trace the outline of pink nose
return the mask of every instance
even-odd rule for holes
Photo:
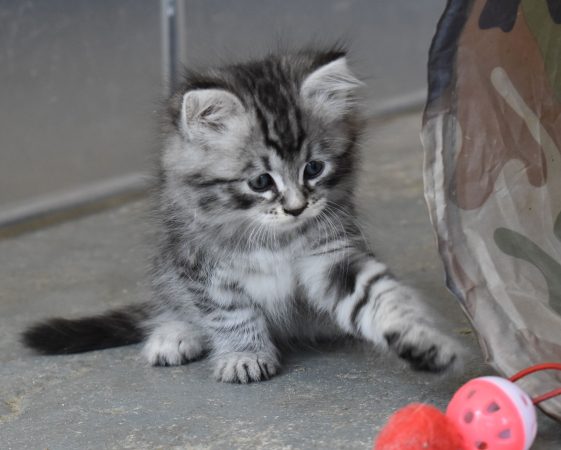
[[[482,377],[470,381],[460,388],[453,397],[447,408],[446,415],[455,422],[466,443],[466,449],[472,450],[525,450],[529,449],[535,438],[537,430],[536,412],[531,400],[527,394],[511,381],[497,377]]]

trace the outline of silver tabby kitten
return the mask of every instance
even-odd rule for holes
[[[351,335],[385,349],[391,349],[419,370],[442,371],[454,363],[457,353],[455,343],[435,329],[416,292],[394,278],[388,268],[369,251],[356,224],[353,202],[359,121],[354,92],[361,83],[350,72],[343,51],[329,50],[270,56],[262,60],[188,75],[181,91],[169,99],[160,174],[159,201],[163,234],[154,267],[154,296],[152,302],[78,320],[52,319],[34,326],[24,333],[24,343],[44,353],[71,353],[145,341],[143,354],[152,365],[179,365],[209,353],[214,362],[214,375],[220,381],[245,383],[267,379],[276,374],[280,368],[279,347],[289,340]]]

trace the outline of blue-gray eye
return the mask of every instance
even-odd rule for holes
[[[268,174],[264,173],[249,181],[248,183],[251,189],[257,192],[264,192],[272,188],[274,184],[273,178]]]
[[[311,179],[315,178],[320,175],[323,171],[325,166],[323,162],[319,161],[311,161],[306,164],[306,165],[304,169],[304,178],[307,179]]]

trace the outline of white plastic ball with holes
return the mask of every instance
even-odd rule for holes
[[[467,449],[480,450],[528,450],[534,441],[537,431],[537,424],[536,411],[531,399],[523,390],[507,379],[489,376],[473,379],[461,387],[456,393],[449,404],[446,413],[449,418],[454,421],[464,438]]]

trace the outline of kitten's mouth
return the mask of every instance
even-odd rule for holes
[[[312,221],[317,220],[324,210],[326,206],[326,201],[321,199],[311,203],[309,206],[300,213],[296,215],[287,214],[283,214],[278,210],[271,210],[263,219],[264,223],[280,231],[287,231],[285,232],[294,231],[307,225]]]

